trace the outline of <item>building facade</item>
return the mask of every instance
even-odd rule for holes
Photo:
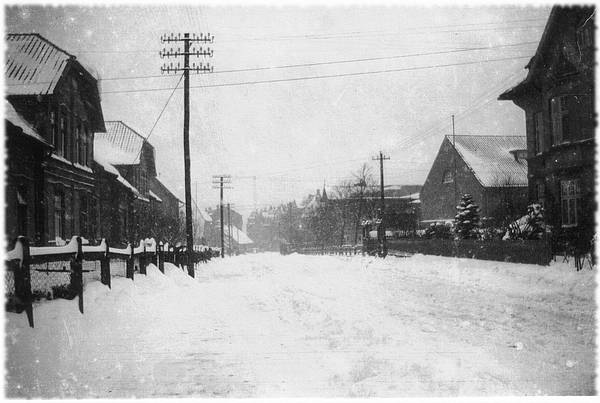
[[[443,141],[420,193],[422,221],[425,225],[441,222],[446,223],[453,222],[456,214],[456,207],[459,203],[463,194],[471,194],[480,209],[480,217],[492,225],[501,226],[526,213],[527,201],[527,163],[523,154],[525,147],[525,137],[517,136],[446,136]]]
[[[16,113],[47,143],[52,146],[51,151],[40,161],[42,167],[36,171],[36,180],[41,181],[34,193],[42,196],[35,199],[38,221],[34,220],[34,229],[33,239],[36,244],[61,244],[75,234],[92,238],[97,230],[93,225],[97,212],[94,208],[98,201],[94,191],[93,160],[93,132],[104,131],[104,123],[96,79],[70,54],[54,45],[38,34],[8,34],[6,41],[6,98]],[[12,149],[13,156],[19,159],[21,150]],[[14,192],[13,183],[8,183],[7,193]],[[20,208],[16,206],[8,206],[9,210]],[[38,159],[28,154],[27,158]],[[13,230],[7,228],[8,235]]]
[[[594,75],[595,59],[594,30],[594,7],[556,7],[552,9],[542,37],[535,54],[527,65],[528,73],[524,81],[500,95],[499,100],[510,100],[525,111],[526,120],[529,191],[530,200],[539,202],[544,206],[547,225],[551,225],[557,238],[587,245],[594,234],[595,190],[594,158],[595,153]]]

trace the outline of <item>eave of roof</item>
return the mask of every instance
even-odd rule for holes
[[[14,108],[10,102],[5,100],[5,119],[9,122],[14,126],[20,129],[23,134],[38,142],[49,149],[54,147],[46,141],[42,136],[38,134],[36,130],[31,127],[18,113]]]

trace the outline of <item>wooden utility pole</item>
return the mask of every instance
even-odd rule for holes
[[[452,135],[453,149],[454,147],[453,154],[453,171],[454,193],[454,205],[457,206],[458,204],[458,199],[457,176],[457,153],[455,142],[455,126],[454,115],[451,115],[452,121]]]
[[[228,175],[213,176],[213,188],[220,188],[220,229],[221,251],[221,257],[224,258],[224,217],[223,206],[224,208],[223,199],[223,189],[232,189],[232,186],[223,186],[231,184],[231,177]]]
[[[387,243],[385,229],[385,207],[384,184],[384,176],[383,161],[391,159],[387,155],[385,157],[381,151],[380,152],[378,157],[373,157],[373,160],[379,160],[380,164],[380,197],[381,201],[380,214],[380,219],[381,221],[378,227],[378,237],[381,247],[381,253],[384,258],[387,254]]]
[[[189,140],[189,121],[190,117],[189,104],[189,72],[194,71],[198,73],[212,72],[210,65],[203,65],[202,63],[198,66],[194,63],[191,68],[189,64],[189,55],[206,57],[207,56],[212,57],[213,50],[194,49],[190,52],[190,42],[212,43],[214,38],[211,34],[190,37],[190,33],[184,33],[183,37],[179,34],[163,35],[160,41],[164,43],[183,42],[184,46],[183,52],[180,52],[179,48],[170,50],[164,49],[159,53],[161,58],[184,57],[184,66],[180,68],[179,63],[174,67],[172,62],[161,67],[161,73],[177,73],[183,70],[184,80],[184,131],[183,135],[184,149],[185,204],[186,216],[187,264],[188,274],[194,278],[194,272],[193,261],[194,251],[191,197],[191,175],[190,170],[191,166]]]
[[[228,247],[229,255],[231,258],[232,254],[232,244],[231,225],[231,220],[230,207],[230,203],[227,203],[227,207],[228,225]]]

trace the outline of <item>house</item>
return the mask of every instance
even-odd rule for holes
[[[280,221],[279,219],[282,213],[281,209],[270,206],[252,212],[247,219],[247,234],[255,243],[255,247],[259,248],[262,250],[275,251],[279,250],[279,237]]]
[[[594,21],[595,7],[564,7],[556,6],[552,10],[535,54],[526,66],[528,73],[524,80],[500,95],[498,99],[512,101],[525,112],[527,140],[528,186],[530,201],[540,201],[545,210],[546,223],[552,225],[554,233],[560,238],[589,242],[594,232],[595,192],[595,180],[594,171],[595,161],[594,70],[595,66]]]
[[[119,203],[120,221],[124,215],[130,217],[127,235],[128,239],[136,239],[142,237],[151,237],[162,238],[161,228],[165,228],[168,224],[158,219],[163,203],[167,208],[167,214],[163,214],[178,220],[178,209],[174,211],[173,204],[177,205],[175,196],[167,196],[168,191],[156,178],[155,153],[154,147],[140,134],[122,121],[105,121],[106,131],[101,133],[95,133],[94,148],[97,157],[104,167],[111,166],[115,168],[118,174],[117,178],[121,184],[126,184],[133,195],[132,209],[133,213],[125,213],[124,200],[113,200],[113,203]],[[178,232],[178,223],[170,223],[172,232]],[[152,191],[150,187],[153,182],[155,191]],[[163,195],[164,199],[157,195],[156,191]],[[168,239],[171,243],[174,239]],[[169,236],[165,238],[173,238]]]
[[[527,194],[527,162],[523,155],[526,145],[525,136],[494,136],[486,135],[470,136],[459,135],[455,136],[445,136],[420,193],[422,224],[428,224],[439,222],[451,223],[456,215],[456,208],[463,194],[470,193],[480,208],[480,217],[492,225],[501,225],[525,213],[528,199]]]
[[[25,236],[32,240],[39,240],[44,232],[45,219],[42,201],[44,197],[43,190],[43,169],[42,162],[52,151],[52,146],[29,125],[15,110],[9,102],[5,100],[6,166],[5,201],[5,220],[7,241],[11,242],[21,235]]]
[[[105,155],[96,153],[94,156],[94,174],[96,181],[95,186],[98,197],[99,205],[99,221],[98,228],[100,236],[106,239],[109,245],[125,245],[130,242],[133,232],[133,219],[134,211],[133,204],[135,199],[140,196],[139,191],[125,179],[121,175],[119,171],[106,159]]]
[[[36,217],[32,222],[28,222],[9,219],[7,223],[7,234],[12,235],[24,230],[31,236],[36,244],[60,243],[74,235],[93,238],[97,231],[94,226],[97,221],[97,197],[94,191],[93,160],[93,133],[105,131],[97,81],[78,61],[75,57],[38,34],[7,34],[6,43],[5,94],[11,108],[7,105],[11,135],[11,139],[15,140],[14,130],[29,133],[29,138],[40,137],[50,148],[46,148],[42,160],[39,147],[28,149],[22,147],[24,139],[9,145],[9,167],[7,189],[7,218],[13,212],[27,210],[27,217]],[[14,181],[26,165],[35,164],[26,181]],[[15,161],[24,158],[23,165],[17,168]],[[15,124],[16,115],[22,123]],[[35,186],[31,188],[31,181],[35,182]],[[17,228],[24,225],[28,228]]]
[[[210,246],[221,246],[221,227],[220,206],[214,209],[210,208],[206,211],[210,219],[205,221],[205,235]],[[223,205],[223,211],[224,233],[224,238],[228,238],[228,225],[241,229],[243,226],[243,219],[242,215],[231,208],[228,210],[227,205]]]

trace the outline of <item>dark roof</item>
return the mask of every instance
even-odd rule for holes
[[[63,73],[69,60],[75,60],[74,56],[61,49],[38,34],[8,34],[6,41],[6,65],[5,74],[7,95],[44,95],[53,93],[56,85]]]
[[[471,169],[475,176],[484,187],[496,187],[513,186],[520,187],[527,186],[527,164],[525,160],[516,160],[511,151],[526,149],[526,137],[522,136],[458,135],[455,138],[455,148],[464,161]],[[452,144],[452,136],[446,136],[446,140]]]
[[[145,137],[121,121],[105,121],[106,132],[101,132],[95,133],[94,142],[94,152],[102,154],[107,161],[114,165],[136,165],[140,163],[141,150],[145,142],[149,146],[154,154],[154,149],[152,145],[146,142]]]

